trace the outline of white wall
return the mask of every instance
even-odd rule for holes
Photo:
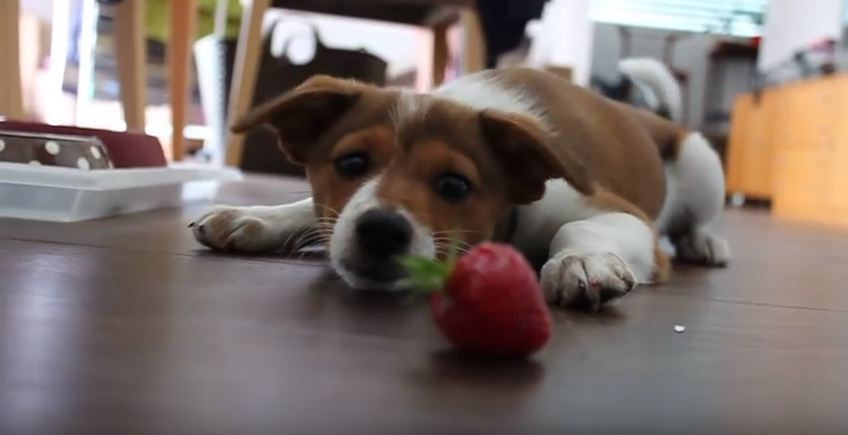
[[[16,0],[20,2],[20,7],[22,13],[34,16],[46,22],[50,22],[52,19],[53,4],[54,0]],[[11,0],[0,0],[1,1],[13,1]],[[70,1],[68,0],[59,0],[62,1]]]
[[[759,71],[764,71],[773,68],[790,59],[795,52],[811,44],[827,38],[839,39],[841,35],[842,16],[842,6],[843,0],[772,0],[768,6],[758,64]]]
[[[583,85],[588,84],[591,71],[591,65],[593,34],[593,24],[589,18],[590,0],[553,0],[546,4],[540,22],[536,25],[532,25],[533,42],[527,60],[528,65],[541,68],[549,66],[571,67],[573,80],[577,83]]]

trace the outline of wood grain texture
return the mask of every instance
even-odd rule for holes
[[[598,315],[557,310],[555,336],[549,347],[529,361],[497,363],[465,360],[450,352],[431,322],[426,304],[391,295],[350,292],[333,278],[322,261],[216,255],[198,247],[184,226],[208,206],[201,204],[178,210],[166,210],[74,224],[58,224],[0,219],[0,434],[60,433],[185,434],[224,433],[367,434],[434,433],[635,433],[670,434],[761,433],[845,433],[848,429],[848,376],[848,292],[844,291],[848,275],[848,233],[777,221],[762,213],[729,211],[719,224],[735,249],[736,257],[728,270],[678,269],[667,286],[641,289]],[[248,182],[227,187],[220,202],[239,204],[272,204],[309,195],[303,182],[252,177]],[[676,323],[687,326],[685,334],[673,333]]]

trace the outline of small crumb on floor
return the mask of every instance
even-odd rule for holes
[[[682,325],[674,325],[674,332],[680,334],[678,333],[683,333],[686,329],[686,327]]]

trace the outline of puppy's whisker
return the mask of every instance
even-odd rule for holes
[[[433,236],[434,241],[435,240],[448,241],[465,244],[471,244],[459,238],[446,236],[442,235],[437,235]]]
[[[325,233],[316,228],[309,228],[299,234],[297,239],[294,241],[292,251],[296,251],[303,248],[303,247],[312,242],[326,239],[327,237]]]
[[[477,230],[441,230],[443,231],[438,231],[431,233],[435,236],[439,236],[448,235],[448,236],[458,234],[483,234],[483,231]]]
[[[338,217],[340,214],[340,212],[329,206],[325,204],[315,202],[315,206],[316,205],[331,213],[335,216]]]
[[[434,243],[440,243],[448,246],[453,245],[459,248],[468,249],[474,246],[469,243],[465,242],[461,240],[448,238],[433,238]]]
[[[309,237],[301,239],[295,247],[294,250],[295,252],[300,251],[309,246],[319,244],[324,241],[323,237],[316,236],[314,237]]]
[[[299,238],[302,237],[304,232],[295,231],[288,234],[285,239],[282,245],[282,250],[285,252],[291,253],[295,251],[291,247],[293,243],[292,242],[295,237]]]

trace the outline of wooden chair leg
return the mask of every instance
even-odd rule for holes
[[[432,70],[433,86],[438,86],[444,82],[446,70],[450,60],[450,53],[447,34],[450,26],[444,25],[440,25],[433,28],[433,49],[432,54],[433,58],[432,63],[433,72]]]
[[[146,55],[145,32],[145,0],[122,1],[117,7],[115,19],[116,41],[115,51],[119,80],[121,98],[127,129],[144,132],[145,126],[146,88]]]
[[[228,109],[228,126],[249,110],[253,100],[262,46],[261,40],[262,22],[265,13],[270,7],[270,0],[245,0],[236,55]],[[228,131],[226,157],[226,163],[231,166],[239,167],[242,161],[244,140],[243,136]]]
[[[19,21],[20,13],[19,0],[5,0],[0,2],[0,58],[5,62],[3,78],[0,82],[0,114],[12,118],[22,118],[24,114],[21,73],[20,52]]]
[[[171,108],[172,128],[172,157],[174,161],[182,160],[185,152],[185,140],[183,132],[186,122],[186,116],[188,105],[190,74],[192,62],[192,45],[195,33],[197,17],[197,0],[170,1],[170,32],[167,50],[169,78],[169,92]]]
[[[427,92],[439,85],[444,81],[446,69],[450,60],[450,52],[448,44],[448,34],[449,26],[445,25],[439,25],[429,28],[423,28],[419,30],[417,53],[416,78],[415,87],[418,92]]]
[[[462,62],[462,74],[468,74],[480,71],[485,69],[485,40],[483,36],[480,19],[477,11],[470,9],[466,9],[461,12],[461,24],[463,33]]]

